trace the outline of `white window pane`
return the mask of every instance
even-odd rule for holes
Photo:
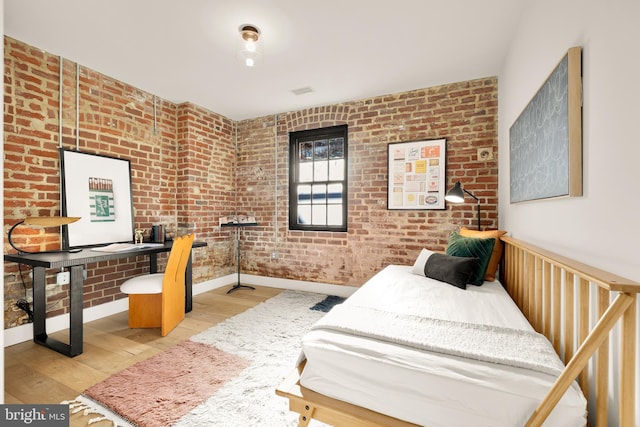
[[[345,125],[344,129],[328,132],[315,130],[292,132],[290,136],[290,172],[290,189],[289,208],[295,211],[295,216],[290,223],[290,229],[308,230],[346,231],[346,207],[348,198],[346,181],[348,174],[347,154],[348,148]]]
[[[300,163],[299,166],[299,182],[309,182],[313,181],[313,162],[307,162],[305,163]]]
[[[310,204],[311,202],[311,186],[309,185],[299,185],[298,188],[298,204]]]
[[[329,161],[329,180],[344,180],[344,171],[345,163],[344,159],[335,159]]]
[[[315,141],[315,144],[314,149],[315,147],[314,158],[316,160],[320,160],[327,159],[328,155],[328,141],[326,140],[317,140],[319,141]]]
[[[314,184],[312,189],[313,195],[313,203],[316,204],[326,204],[326,191],[327,185],[325,184]]]
[[[324,205],[313,205],[312,208],[312,225],[326,225],[326,205],[322,204]]]
[[[298,218],[297,220],[298,224],[311,224],[311,205],[298,205],[297,212],[298,210]]]
[[[337,205],[328,205],[328,217],[327,224],[333,226],[338,226],[343,225],[342,222],[343,204]]]
[[[343,185],[341,184],[332,184],[328,186],[327,190],[328,194],[328,203],[333,204],[338,203],[342,203],[343,197],[343,190],[342,192]]]
[[[329,158],[331,159],[344,158],[344,138],[334,138],[329,140]]]
[[[311,142],[304,142],[299,144],[299,148],[300,158],[301,161],[308,161],[313,159],[313,143]]]
[[[313,162],[314,166],[314,172],[313,177],[314,181],[327,181],[328,179],[328,161],[315,161]]]

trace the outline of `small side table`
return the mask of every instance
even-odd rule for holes
[[[251,286],[241,284],[240,276],[241,270],[241,241],[240,234],[241,228],[251,226],[257,226],[257,223],[232,223],[228,224],[222,224],[221,227],[236,227],[237,253],[237,283],[231,288],[227,291],[227,295],[228,294],[238,289],[243,288],[254,290],[256,289]]]

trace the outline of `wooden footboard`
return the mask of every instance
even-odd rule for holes
[[[276,389],[276,394],[289,399],[289,409],[300,414],[298,426],[303,427],[307,426],[312,418],[324,423],[334,426],[367,427],[420,427],[415,424],[396,419],[364,408],[333,399],[302,387],[299,383],[299,375],[304,365],[298,369],[294,369],[290,374]]]
[[[636,352],[636,295],[640,290],[640,284],[539,248],[509,237],[503,237],[505,251],[502,266],[501,279],[507,290],[534,328],[550,340],[566,367],[546,397],[531,417],[527,426],[538,426],[542,424],[572,382],[577,379],[589,404],[588,408],[592,423],[597,427],[607,426],[609,418],[609,380],[619,384],[618,409],[619,427],[630,427],[634,426],[635,392],[635,368],[638,363]],[[619,355],[618,369],[612,369],[615,378],[610,378],[609,355],[610,348],[609,334],[620,319],[619,349],[612,352]],[[595,394],[589,399],[590,389]]]
[[[534,328],[550,340],[566,367],[549,392],[531,416],[526,426],[541,426],[567,389],[576,379],[589,403],[588,408],[592,425],[596,427],[607,427],[609,418],[609,381],[618,385],[618,417],[620,427],[633,427],[635,414],[635,369],[639,361],[636,352],[636,295],[640,290],[640,284],[509,237],[502,237],[505,247],[504,258],[501,264],[501,279],[507,290]],[[408,423],[310,391],[299,385],[299,373],[296,369],[276,390],[277,394],[289,399],[290,410],[300,413],[299,426],[306,426],[312,418],[336,426],[415,426]],[[618,349],[612,351],[619,356],[619,363],[610,369],[609,353],[610,349],[609,334],[618,323],[620,328]],[[608,373],[613,371],[613,379]]]

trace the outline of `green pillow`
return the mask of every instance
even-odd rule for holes
[[[471,237],[464,237],[454,231],[450,236],[448,246],[446,250],[447,255],[463,257],[472,257],[479,258],[478,269],[472,276],[469,283],[479,286],[483,284],[485,275],[488,265],[495,243],[495,238],[488,238],[484,239]]]

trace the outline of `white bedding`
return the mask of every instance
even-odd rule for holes
[[[300,382],[303,386],[328,396],[411,422],[432,427],[473,426],[522,426],[553,384],[555,376],[517,367],[431,352],[336,331],[312,330],[303,338],[302,351],[307,360]],[[468,286],[466,290],[410,273],[411,266],[389,266],[381,271],[350,297],[342,306],[362,306],[401,314],[533,331],[530,325],[498,282],[486,282],[482,287]],[[549,426],[568,427],[585,425],[586,400],[575,385],[565,394],[544,425]]]

